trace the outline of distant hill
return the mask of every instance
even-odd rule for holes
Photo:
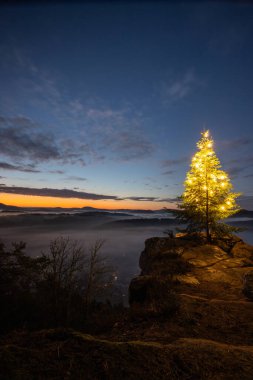
[[[151,214],[149,215],[160,213],[170,213],[176,210],[170,209],[147,210],[137,209],[116,209],[112,210],[110,209],[98,208],[87,206],[79,208],[74,208],[52,207],[21,207],[0,203],[0,212],[51,212],[55,212],[59,213],[60,212],[64,213],[73,212],[82,212],[85,214],[89,212],[94,213],[107,213],[120,215],[121,213],[126,214]],[[246,217],[253,218],[253,210],[242,209],[237,213],[231,217]]]
[[[253,217],[253,210],[251,210],[242,209],[236,214],[232,216],[234,217]]]
[[[77,213],[75,215],[87,217],[92,216],[126,216],[132,216],[131,214],[120,212],[106,211],[102,211],[94,209],[95,210],[89,211],[88,211]]]
[[[0,203],[0,210],[5,211],[19,211],[23,209],[21,208],[16,206],[6,205],[2,203]]]
[[[18,211],[23,212],[27,211],[29,212],[33,211],[38,212],[42,211],[43,212],[69,212],[77,211],[83,212],[81,211],[88,212],[97,212],[120,213],[125,213],[130,214],[134,213],[147,214],[153,214],[159,212],[159,213],[168,212],[163,209],[157,210],[152,210],[130,209],[117,209],[113,210],[101,208],[98,208],[87,206],[79,208],[74,208],[52,207],[21,207],[9,205],[6,205],[2,203],[0,203],[0,211]]]

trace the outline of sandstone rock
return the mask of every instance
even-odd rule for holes
[[[253,301],[253,270],[252,270],[248,272],[244,275],[244,285],[243,289],[244,293],[247,297],[249,299]]]
[[[129,303],[133,308],[133,305],[140,305],[143,310],[145,309],[145,313],[154,315],[161,314],[166,315],[174,313],[177,309],[179,305],[177,299],[169,281],[165,277],[157,276],[139,276],[131,281],[129,289]]]
[[[220,239],[212,244],[207,244],[201,235],[197,239],[195,235],[177,234],[176,237],[153,238],[149,239],[145,242],[145,248],[140,257],[141,276],[133,280],[130,286],[129,291],[130,303],[138,303],[139,295],[143,300],[146,305],[154,299],[161,300],[161,294],[159,294],[157,284],[166,283],[167,291],[175,291],[178,293],[186,291],[191,294],[213,298],[222,298],[228,300],[236,300],[244,297],[244,294],[248,296],[251,292],[251,275],[245,275],[253,266],[253,247],[245,243],[239,238],[235,236],[231,237],[231,241],[228,239]],[[152,287],[152,297],[150,292]],[[165,297],[165,292],[161,292]]]
[[[139,265],[142,270],[142,274],[147,274],[153,272],[154,263],[160,260],[166,260],[168,257],[168,262],[172,256],[176,254],[181,257],[186,247],[191,248],[189,247],[194,247],[198,244],[194,240],[188,241],[184,239],[176,238],[168,238],[170,237],[160,238],[154,237],[145,241],[145,248],[140,257]]]
[[[231,251],[231,255],[234,257],[242,258],[246,258],[252,260],[253,260],[253,246],[247,244],[242,241],[238,241],[234,246]]]
[[[239,242],[243,242],[242,239],[235,235],[232,235],[232,236],[221,238],[216,239],[215,241],[215,245],[216,245],[226,252],[229,253],[230,253],[234,246]]]

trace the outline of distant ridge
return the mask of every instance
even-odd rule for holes
[[[152,210],[146,209],[148,210],[134,209],[113,209],[97,208],[89,206],[81,207],[79,208],[75,207],[71,208],[57,207],[22,207],[10,205],[5,205],[7,204],[0,203],[0,212],[32,212],[30,211],[37,212],[64,212],[64,213],[76,211],[77,212],[97,212],[116,213],[139,214],[148,214],[165,213],[169,213],[175,211],[174,209],[164,209]],[[231,217],[253,217],[253,210],[241,209],[239,212]]]
[[[233,216],[235,217],[239,217],[237,216],[244,217],[253,217],[253,210],[251,210],[241,209],[238,213]]]
[[[71,208],[57,207],[21,207],[3,204],[4,203],[0,203],[0,211],[18,211],[23,212],[28,211],[50,211],[48,212],[60,211],[65,212],[72,211],[83,212],[81,211],[90,212],[104,212],[117,213],[121,212],[128,213],[132,213],[151,214],[159,212],[165,212],[165,209],[153,210],[129,209],[110,209],[98,208],[87,206],[78,208],[76,207]]]
[[[20,211],[21,210],[22,212],[22,208],[21,208],[17,206],[6,205],[2,203],[0,203],[0,210],[5,211],[18,211],[16,210]]]

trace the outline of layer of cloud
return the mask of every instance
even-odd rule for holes
[[[12,194],[16,194],[36,196],[54,197],[67,198],[73,198],[89,200],[104,200],[108,199],[115,200],[119,200],[118,196],[108,195],[98,194],[83,192],[67,189],[40,188],[19,187],[15,186],[11,187],[9,186],[0,187],[0,192],[5,193]]]
[[[180,165],[180,164],[188,162],[188,158],[185,156],[183,157],[181,157],[177,159],[171,159],[163,160],[162,163],[162,167],[167,168],[169,168],[173,166]]]
[[[78,176],[70,176],[66,178],[65,179],[65,180],[70,181],[87,181],[87,178],[82,177]]]
[[[242,167],[229,167],[227,171],[231,177],[231,178],[235,178],[239,176],[238,175],[242,174],[242,172],[246,169]]]
[[[51,161],[60,162],[64,164],[77,164],[81,166],[85,166],[85,161],[102,161],[106,159],[114,160],[127,161],[143,159],[152,155],[155,149],[154,145],[149,140],[142,129],[141,125],[141,121],[127,110],[115,111],[109,108],[94,108],[84,110],[80,116],[87,127],[80,130],[81,135],[77,132],[75,140],[73,138],[55,137],[52,133],[48,132],[44,126],[38,124],[29,118],[23,116],[13,117],[6,117],[0,116],[0,151],[2,156],[7,157],[13,161],[38,163]]]
[[[168,170],[164,172],[163,171],[162,175],[171,175],[175,173],[175,170]]]
[[[112,152],[119,156],[121,160],[126,161],[148,157],[153,154],[154,148],[152,144],[145,138],[140,134],[133,132],[128,131],[126,132],[122,132],[118,134],[117,138],[110,143],[109,147],[111,148]]]
[[[60,174],[61,175],[65,173],[63,170],[50,170],[49,173],[54,174]]]
[[[24,166],[9,164],[11,163],[1,162],[0,163],[0,169],[4,170],[13,171],[17,171],[29,173],[40,173],[40,170],[36,169],[32,164]],[[0,177],[3,178],[5,177]]]
[[[179,199],[177,198],[171,198],[167,197],[169,198],[161,198],[158,200],[156,201],[158,202],[162,202],[177,203],[175,204],[179,203]]]
[[[24,50],[13,47],[5,47],[2,51],[3,61],[11,62],[11,66],[14,71],[12,76],[16,92],[22,93],[24,98],[29,99],[29,105],[35,109],[39,115],[43,112],[47,112],[48,118],[54,119],[54,129],[60,131],[62,138],[66,124],[76,135],[75,149],[67,148],[62,152],[61,146],[65,145],[63,140],[60,146],[55,139],[43,133],[40,139],[34,131],[31,136],[27,135],[28,139],[22,138],[22,133],[13,132],[13,152],[16,144],[20,143],[20,157],[23,153],[30,158],[36,159],[62,159],[64,154],[67,161],[79,161],[81,152],[91,160],[115,159],[126,161],[145,158],[154,152],[154,147],[144,130],[144,122],[139,112],[133,112],[130,105],[116,109],[111,107],[100,99],[85,98],[81,99],[72,97],[68,90],[51,75],[33,62]],[[0,91],[2,106],[6,114],[10,114],[20,107],[20,99],[14,97],[12,93],[6,94],[6,88],[4,93]],[[80,141],[85,141],[81,148]],[[35,145],[37,151],[33,151]],[[11,137],[8,134],[5,138]],[[6,104],[8,98],[9,105]],[[26,125],[28,120],[24,120]]]
[[[245,146],[249,146],[252,143],[253,139],[248,137],[240,137],[242,138],[227,140],[219,141],[218,144],[222,149],[222,150],[225,149],[233,150],[238,149]]]
[[[253,156],[249,155],[250,156],[241,157],[240,160],[236,159],[233,159],[226,162],[226,169],[232,178],[237,178],[235,177],[243,176],[244,178],[248,178],[252,175],[248,174],[249,175],[243,175],[245,171],[250,169],[252,168],[253,160]],[[247,145],[246,141],[243,145]]]
[[[164,160],[161,162],[161,166],[164,170],[162,173],[162,175],[171,175],[175,173],[177,171],[173,169],[176,166],[180,166],[178,165],[184,164],[189,161],[187,157],[179,157],[181,158],[173,159],[168,159]]]
[[[49,197],[72,198],[88,200],[113,200],[117,201],[124,200],[141,201],[139,202],[146,201],[162,201],[158,197],[136,196],[131,196],[122,198],[115,195],[110,195],[90,193],[82,191],[79,191],[68,189],[40,188],[23,187],[13,186],[8,186],[2,185],[0,188],[0,193],[17,194],[35,196]]]
[[[162,99],[164,104],[167,105],[174,103],[183,99],[187,97],[194,89],[200,82],[197,80],[196,75],[195,75],[193,70],[188,70],[183,74],[181,78],[177,79],[172,79],[167,83],[162,85]]]
[[[15,93],[22,93],[22,97],[29,99],[29,104],[37,113],[46,112],[48,120],[54,120],[54,128],[58,136],[57,142],[54,136],[46,134],[43,124],[30,131],[31,135],[24,130],[29,125],[34,126],[32,121],[27,118],[23,120],[12,120],[11,130],[3,132],[5,140],[8,140],[11,144],[9,149],[5,148],[4,154],[10,154],[14,152],[14,160],[16,155],[31,160],[62,160],[66,163],[76,163],[82,165],[86,162],[92,161],[115,160],[126,161],[143,159],[149,157],[155,150],[154,144],[145,132],[145,123],[140,112],[130,105],[118,108],[112,107],[100,99],[88,97],[84,98],[73,98],[62,81],[57,81],[56,76],[44,70],[40,65],[33,62],[26,50],[11,46],[0,47],[3,59],[9,72],[9,66],[13,72],[11,76],[13,82],[8,93],[6,88],[0,92],[0,102],[5,114],[20,112],[20,98],[12,95],[15,87]],[[65,138],[70,127],[76,137],[71,143]],[[18,122],[21,127],[20,131],[15,130]],[[16,150],[18,143],[20,148]]]
[[[69,139],[62,141],[57,141],[54,135],[46,131],[42,131],[41,127],[30,119],[25,117],[6,117],[0,116],[0,154],[13,160],[25,162],[28,161],[35,163],[50,161],[52,160],[67,163],[85,165],[83,157],[84,149],[85,147]]]
[[[134,196],[130,197],[124,198],[125,199],[136,201],[157,201],[158,198],[154,197],[149,197]]]
[[[4,118],[2,117],[0,121],[0,154],[17,159],[26,159],[38,161],[41,160],[43,161],[51,159],[60,159],[60,152],[51,136],[38,131],[37,128],[31,128],[30,121],[29,119],[25,120],[23,117],[23,123],[20,125],[19,121],[15,118]]]
[[[149,157],[156,150],[154,145],[147,136],[143,128],[143,122],[142,118],[131,110],[131,108],[117,109],[113,109],[107,106],[101,106],[91,107],[83,110],[83,117],[86,122],[86,124],[90,126],[88,140],[90,144],[95,150],[98,158],[103,159],[107,158],[111,159],[115,159],[122,161],[126,161],[142,159]]]

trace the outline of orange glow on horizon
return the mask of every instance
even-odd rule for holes
[[[2,193],[0,196],[0,203],[13,206],[24,207],[53,207],[72,208],[93,207],[97,208],[114,209],[149,209],[154,210],[161,209],[164,207],[175,208],[175,205],[167,202],[136,201],[128,200],[117,201],[113,200],[85,200],[74,198],[65,198],[49,197],[14,194]]]

